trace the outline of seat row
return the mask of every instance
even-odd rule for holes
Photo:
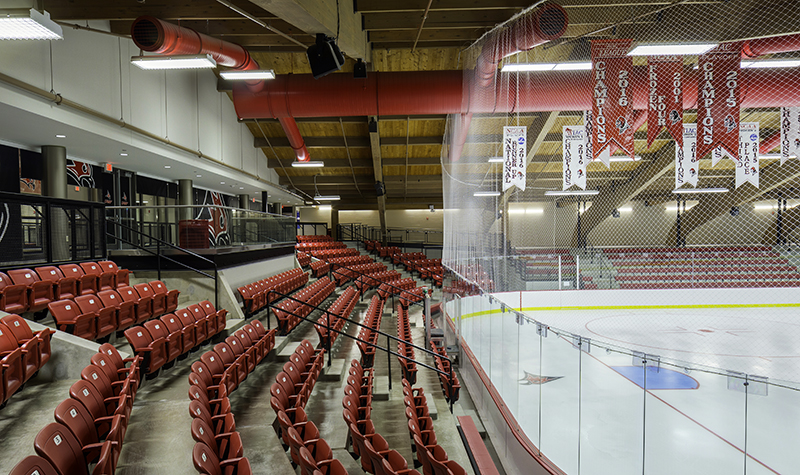
[[[414,278],[406,278],[383,283],[379,286],[377,294],[384,300],[405,290],[409,290],[413,289],[418,285]]]
[[[421,259],[412,259],[405,261],[406,269],[410,272],[420,272],[421,268],[426,267],[433,267],[442,265],[442,259],[433,259],[423,258]]]
[[[376,295],[372,297],[364,316],[363,326],[360,327],[357,344],[361,353],[361,364],[365,367],[371,368],[374,363],[374,356],[376,352],[376,346],[378,342],[379,333],[377,332],[380,328],[384,305],[384,301]]]
[[[308,253],[300,251],[296,251],[296,257],[298,262],[301,267],[308,267],[311,263],[311,257]]]
[[[370,274],[384,271],[388,268],[384,264],[376,262],[372,262],[366,264],[356,265],[345,267],[334,266],[333,276],[338,286],[342,286],[346,283],[356,279],[363,274]]]
[[[407,267],[409,261],[427,259],[427,256],[422,252],[411,252],[409,253],[396,253],[391,256],[391,260],[394,265],[402,265]]]
[[[439,377],[440,385],[446,400],[451,403],[456,402],[459,397],[460,383],[454,370],[452,370],[451,361],[447,358],[446,348],[437,346],[435,342],[431,340],[431,349],[436,355],[434,358],[435,367],[440,370]]]
[[[330,306],[326,312],[317,320],[315,327],[320,339],[320,347],[325,348],[331,348],[346,323],[345,319],[349,318],[358,301],[360,294],[353,286],[346,288],[334,302]]]
[[[361,254],[357,249],[349,248],[341,248],[339,249],[334,249],[316,250],[310,252],[312,256],[318,259],[324,260],[328,260],[332,258],[338,258],[342,257],[357,256]]]
[[[378,255],[382,258],[387,258],[391,259],[395,254],[400,254],[402,250],[398,247],[394,246],[389,246],[385,247],[378,248]]]
[[[382,283],[400,280],[402,276],[400,272],[395,270],[385,270],[387,271],[382,271],[359,276],[356,280],[355,285],[362,294],[373,288],[379,287]]]
[[[137,323],[177,310],[179,291],[174,289],[168,290],[162,281],[153,281],[149,283],[139,283],[132,287],[128,286],[100,291],[96,294],[79,295],[71,299],[63,299],[51,302],[47,306],[55,322],[58,329],[89,340],[103,339],[116,331],[122,331]]]
[[[355,256],[351,256],[332,258],[325,260],[335,268],[340,266],[347,267],[351,267],[356,265],[367,264],[374,262],[373,258],[367,255],[359,255]]]
[[[398,353],[403,356],[398,356],[398,361],[402,370],[403,378],[409,381],[412,385],[416,384],[417,368],[415,361],[415,352],[414,347],[405,342],[413,343],[413,338],[411,332],[410,323],[408,315],[408,308],[398,304],[397,307],[397,334],[399,339],[404,341],[398,341]]]
[[[266,331],[260,321],[254,319],[212,349],[204,353],[199,360],[193,363],[189,379],[190,413],[192,417],[191,432],[196,443],[193,452],[193,464],[199,472],[209,474],[229,474],[248,475],[252,472],[248,459],[243,457],[243,446],[240,434],[235,431],[235,423],[228,395],[237,388],[274,347],[275,330]]]
[[[413,388],[411,383],[407,379],[402,379],[405,409],[412,451],[416,453],[415,467],[421,466],[423,470],[423,475],[465,475],[466,471],[457,462],[449,460],[446,452],[437,442],[436,435],[429,411],[427,399],[422,388]]]
[[[142,325],[129,328],[123,333],[130,344],[133,353],[142,359],[141,368],[146,375],[154,375],[162,367],[189,353],[193,349],[199,346],[224,330],[226,326],[227,309],[221,309],[217,310],[210,301],[206,300],[201,302],[162,316],[158,319],[149,320]]]
[[[306,287],[294,293],[290,298],[285,300],[276,306],[273,310],[276,316],[278,323],[278,328],[281,335],[286,335],[309,315],[311,314],[315,307],[322,303],[335,289],[335,284],[328,279],[328,277],[323,277]]]
[[[79,295],[93,294],[99,291],[117,288],[117,282],[122,286],[128,285],[128,270],[120,269],[111,261],[87,262],[79,264],[65,264],[58,267],[52,266],[38,267],[34,270],[26,268],[9,270],[7,274],[0,272],[0,310],[10,313],[42,312],[50,302],[65,298],[73,298]]]
[[[251,316],[264,308],[270,303],[281,298],[276,292],[283,294],[287,294],[303,286],[308,282],[309,276],[300,268],[295,268],[288,271],[260,280],[254,282],[238,288],[238,292],[242,297],[245,313]]]
[[[347,247],[345,243],[338,241],[319,241],[315,242],[303,242],[295,244],[295,249],[298,251],[309,252],[317,250],[336,249],[342,249]]]
[[[408,468],[407,460],[398,452],[390,448],[387,442],[375,429],[371,419],[373,384],[374,379],[371,372],[365,374],[364,370],[357,361],[352,360],[347,383],[344,388],[343,409],[343,417],[348,427],[348,438],[350,442],[345,445],[352,448],[351,454],[356,458],[360,459],[361,467],[365,472],[375,475],[419,475],[418,471]]]
[[[313,277],[318,278],[327,274],[330,270],[330,263],[322,260],[317,260],[310,263],[311,271]]]
[[[34,333],[24,319],[17,314],[5,315],[0,321],[0,407],[4,407],[11,396],[21,389],[24,384],[33,377],[49,361],[51,354],[51,342],[52,331],[48,327]]]
[[[363,243],[367,252],[377,252],[383,247],[380,241],[374,240],[364,240]]]
[[[309,242],[325,242],[333,240],[331,236],[325,235],[297,235],[296,239],[298,243]]]
[[[81,379],[73,384],[69,391],[70,397],[61,402],[54,411],[55,422],[44,427],[34,439],[34,450],[38,455],[28,456],[15,466],[10,475],[90,475],[113,475],[120,455],[136,393],[140,383],[139,358],[124,359],[111,344],[103,344],[91,358],[90,364],[81,371]]]

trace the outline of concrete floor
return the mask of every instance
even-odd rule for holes
[[[117,470],[119,475],[196,474],[190,455],[194,442],[190,434],[191,417],[188,412],[188,376],[191,364],[211,347],[207,345],[145,383],[138,391]],[[269,403],[269,389],[283,364],[273,351],[230,397],[237,428],[242,437],[245,451],[255,474],[293,474],[288,453],[284,451],[272,425],[275,417]],[[53,420],[52,411],[67,396],[72,381],[38,382],[35,378],[0,411],[0,473],[7,473],[25,456],[33,453],[33,440],[40,429]],[[404,411],[399,365],[395,356],[387,360],[386,354],[378,353],[375,364],[376,376],[387,376],[391,365],[392,389],[378,387],[376,391],[388,392],[387,400],[373,400],[372,418],[377,431],[413,466],[413,460]],[[321,379],[316,384],[306,409],[310,420],[314,422],[339,459],[351,474],[363,473],[358,462],[345,451],[346,427],[342,417],[342,397],[346,377],[334,382]],[[473,473],[453,417],[443,396],[435,372],[420,368],[417,386],[424,387],[429,403],[437,406],[439,417],[434,423],[438,440],[451,458]],[[352,358],[359,358],[360,354],[353,340],[340,335],[332,350],[333,358],[345,360],[344,374]],[[305,338],[316,344],[318,339],[313,326],[306,322],[294,329],[288,338],[288,348]],[[396,336],[396,316],[390,300],[385,307],[381,330]],[[411,321],[420,321],[420,327],[411,328],[416,344],[424,342],[420,305],[410,308]],[[472,409],[468,393],[462,388],[457,413]],[[374,291],[368,293],[352,314],[360,319]],[[345,326],[348,334],[355,335],[359,329],[356,324]],[[431,365],[431,359],[418,350],[417,357]],[[117,345],[122,350],[130,350],[123,338]],[[338,291],[321,306],[326,307],[337,297]],[[437,302],[441,292],[436,290],[433,297]],[[257,316],[266,323],[263,312]]]

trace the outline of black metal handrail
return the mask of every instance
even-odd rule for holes
[[[332,274],[335,270],[339,269],[346,269],[359,275],[357,277],[370,276],[370,274],[363,273],[345,265],[336,263],[331,263],[327,261],[331,268],[328,274]],[[381,284],[387,284],[391,288],[397,292],[392,293],[393,300],[395,295],[400,295],[399,299],[402,298],[402,292],[408,292],[408,290],[400,288],[390,283],[394,281],[390,281],[386,282],[381,282]],[[409,302],[409,305],[424,305],[420,302],[411,302],[408,298]],[[339,266],[334,270],[333,266]],[[363,297],[363,292],[360,296]],[[356,279],[352,279],[355,281]]]
[[[214,261],[201,255],[175,245],[171,243],[144,233],[130,226],[117,222],[112,219],[107,217],[106,222],[127,230],[136,234],[147,238],[157,243],[156,251],[135,243],[106,231],[106,235],[114,239],[128,244],[136,248],[150,253],[156,255],[157,259],[157,266],[158,280],[161,280],[161,260],[162,258],[180,266],[214,280],[215,307],[219,309],[219,294],[218,289],[219,285],[218,272],[218,266]],[[214,269],[214,276],[208,273],[165,255],[162,254],[161,249],[162,244],[169,248],[185,253],[210,264]]]
[[[275,290],[268,290],[267,295],[267,329],[270,329],[270,310],[279,305],[270,301],[270,296],[274,294],[286,299],[297,302],[310,307],[314,310],[320,310],[329,315],[333,315],[339,318],[387,337],[387,347],[383,348],[370,342],[348,334],[342,331],[332,328],[329,323],[331,319],[327,319],[324,325],[316,321],[285,309],[280,309],[293,316],[312,323],[312,325],[319,325],[325,327],[329,333],[333,331],[339,334],[386,352],[389,360],[389,389],[392,389],[391,378],[391,355],[397,356],[423,367],[427,368],[447,377],[451,385],[455,383],[452,359],[410,342],[394,336],[377,329],[370,327],[352,319],[311,304]],[[389,349],[390,339],[407,345],[449,362],[450,373],[395,352]],[[330,337],[326,341],[326,350],[328,354],[328,366],[331,366]],[[452,412],[454,402],[450,397],[450,408]]]

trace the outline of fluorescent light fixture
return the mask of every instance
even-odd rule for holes
[[[330,205],[321,205],[317,208],[321,211],[330,211],[332,208],[332,206]]]
[[[201,69],[205,68],[210,69],[216,67],[216,62],[209,53],[204,55],[183,55],[165,56],[161,55],[145,56],[135,56],[131,58],[131,63],[142,69],[149,70],[184,69]]]
[[[226,80],[266,80],[275,78],[275,74],[273,70],[245,70],[241,71],[233,70],[220,71],[220,76]]]
[[[545,192],[545,196],[593,196],[599,194],[599,190],[572,190],[564,191],[552,190]]]
[[[48,12],[40,13],[34,9],[18,8],[20,9],[0,9],[0,40],[58,40],[63,39],[63,32],[61,26],[51,20]]]
[[[169,165],[165,165],[164,168],[167,169],[171,169],[171,166]]]
[[[617,208],[617,211],[622,212],[632,212],[632,206],[627,206],[623,207]]]
[[[696,200],[685,200],[685,210],[688,211],[700,202]],[[665,211],[670,212],[677,212],[678,208],[676,203],[665,204]],[[683,203],[680,207],[682,211],[684,208]]]
[[[526,208],[525,210],[525,214],[542,214],[544,213],[544,209],[540,208]]]
[[[55,136],[56,138],[60,138],[61,139],[66,138],[66,135],[60,134],[56,134]]]
[[[778,154],[767,154],[765,155],[759,155],[759,160],[772,159],[780,159],[782,155]],[[797,157],[796,155],[792,155],[787,158],[794,159],[798,158]]]
[[[220,184],[223,185],[226,183],[223,181],[221,181]]]
[[[340,196],[338,195],[316,195],[315,197],[314,195],[314,200],[319,201],[335,201],[340,200]]]
[[[509,214],[525,214],[525,209],[523,208],[510,208],[509,210]]]
[[[501,69],[501,72],[520,72],[543,71],[547,71],[555,69],[556,64],[552,63],[505,63]]]
[[[202,177],[202,175],[200,174],[196,174],[197,179],[198,178]]]
[[[730,191],[726,188],[682,188],[680,189],[674,189],[672,193],[679,194],[684,194],[705,193],[724,193]]]
[[[244,187],[239,187],[240,190],[244,190]]]
[[[292,167],[324,167],[324,162],[322,161],[307,161],[303,162],[299,161],[295,161],[293,162],[292,163]]]
[[[800,60],[764,60],[760,61],[741,61],[741,68],[752,68],[756,69],[769,68],[795,68],[800,66]]]
[[[567,62],[561,63],[556,64],[554,70],[562,70],[560,71],[569,70],[591,70],[592,66],[592,62]]]
[[[496,197],[501,195],[501,192],[497,191],[479,191],[473,193],[473,196],[478,197]]]
[[[120,157],[121,156],[125,157],[128,156],[128,153],[124,152],[120,153]]]
[[[611,162],[624,162],[637,161],[641,161],[642,157],[637,155],[636,154],[632,160],[629,156],[611,156],[609,160]]]
[[[504,162],[504,158],[502,157],[491,157],[486,161],[489,163],[502,163]]]
[[[636,47],[627,54],[630,56],[666,55],[700,55],[705,53],[717,46],[718,44],[706,43],[708,44],[671,44],[649,45],[640,45]]]

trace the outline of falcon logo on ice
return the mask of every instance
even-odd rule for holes
[[[539,385],[563,378],[562,376],[542,376],[534,374],[529,373],[523,370],[525,377],[519,380],[520,385]]]

